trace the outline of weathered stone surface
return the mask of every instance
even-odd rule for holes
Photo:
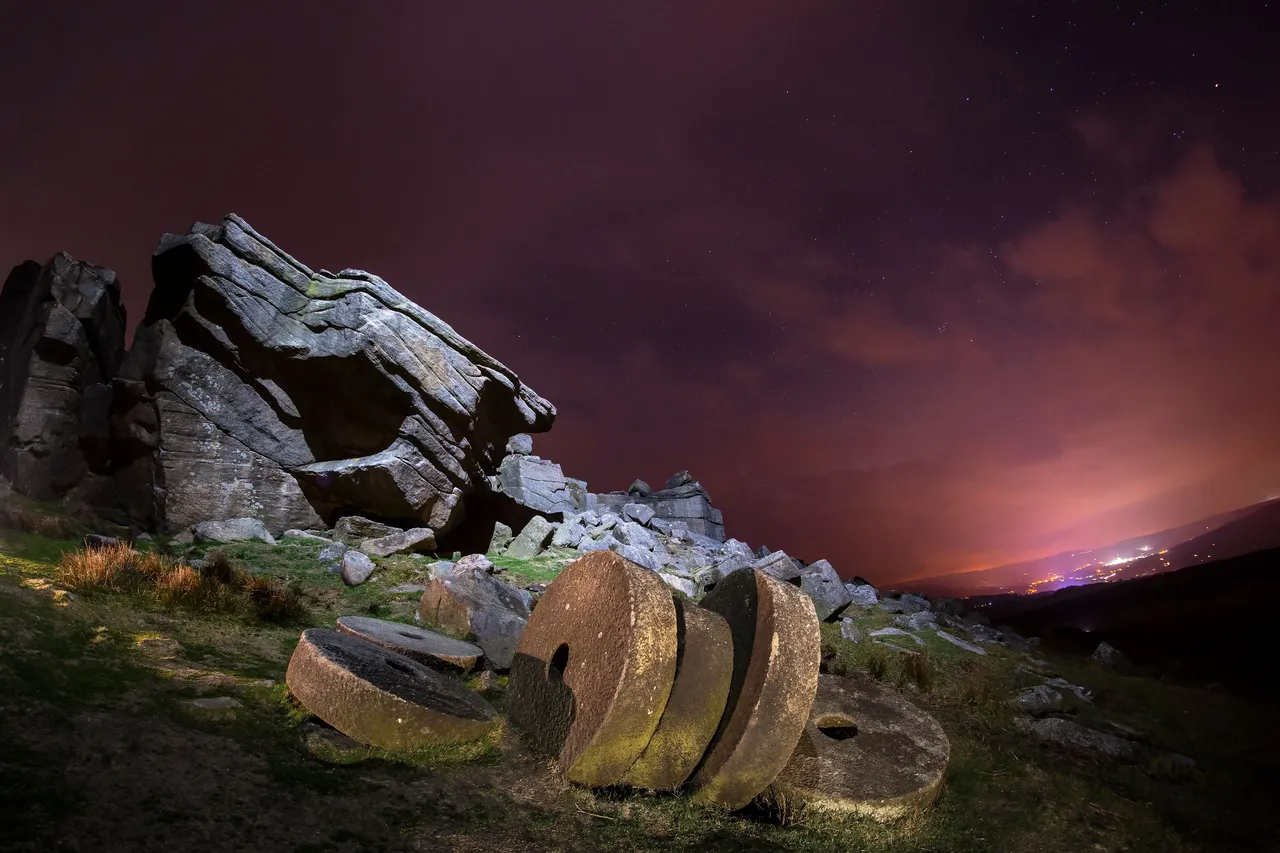
[[[287,529],[282,533],[282,538],[289,538],[302,539],[329,544],[334,540],[310,531],[298,529]]]
[[[371,520],[357,515],[348,515],[339,519],[334,528],[334,533],[337,539],[353,546],[357,546],[364,541],[383,537],[402,531],[402,529]]]
[[[333,572],[340,572],[342,559],[346,552],[350,550],[349,546],[342,542],[333,542],[321,549],[318,556],[319,563],[328,571]]]
[[[752,567],[756,560],[755,556],[744,555],[735,553],[715,564],[714,568],[718,571],[721,577],[727,576],[735,572]]]
[[[936,615],[929,611],[918,611],[914,613],[897,615],[892,622],[897,627],[910,631],[917,631],[936,626]]]
[[[478,571],[490,574],[500,574],[502,570],[497,567],[484,554],[470,554],[461,557],[455,564],[456,570],[461,571]]]
[[[472,671],[483,653],[479,647],[420,627],[367,617],[355,616],[342,616],[337,621],[338,630],[391,650],[437,669],[444,668],[451,670]]]
[[[648,524],[652,520],[655,515],[653,508],[644,504],[632,503],[626,503],[621,508],[624,516],[642,525]]]
[[[551,543],[552,547],[565,548],[575,548],[587,534],[586,527],[579,518],[575,517],[560,524],[556,529],[552,537]]]
[[[340,569],[343,580],[347,585],[354,586],[362,584],[372,575],[376,568],[369,556],[359,550],[348,550],[341,556]]]
[[[446,571],[433,572],[418,608],[419,615],[426,622],[475,639],[491,665],[499,669],[509,668],[518,642],[529,618],[530,608],[527,598],[518,590],[481,570],[453,567]]]
[[[126,318],[115,273],[59,253],[42,267],[31,260],[14,268],[0,291],[0,474],[10,481],[15,491],[40,500],[71,499],[97,506],[114,503],[109,479],[112,472],[110,429],[111,379],[124,357]]]
[[[931,610],[931,605],[929,601],[922,596],[910,593],[905,593],[900,596],[900,600],[908,613],[927,611]]]
[[[773,790],[790,800],[819,811],[860,815],[882,820],[893,820],[934,803],[940,792],[950,754],[950,744],[941,726],[931,716],[895,692],[867,677],[851,679],[822,674],[807,725],[790,759],[773,784]]]
[[[869,632],[870,636],[878,638],[887,637],[902,637],[911,639],[918,645],[923,646],[924,642],[921,638],[905,630],[895,627],[887,627]]]
[[[1056,744],[1078,752],[1100,754],[1127,763],[1135,762],[1139,755],[1138,746],[1129,740],[1106,734],[1060,718],[1047,718],[1032,720],[1016,720],[1017,724],[1042,741]]]
[[[669,587],[682,593],[687,597],[691,598],[695,596],[697,592],[696,585],[692,580],[668,573],[660,573],[659,576]]]
[[[509,497],[518,504],[543,513],[569,513],[586,508],[571,495],[565,476],[559,464],[533,456],[513,454],[505,457],[502,461],[497,474],[497,491]]]
[[[1074,695],[1076,699],[1082,702],[1092,702],[1093,696],[1093,692],[1085,687],[1067,682],[1066,680],[1060,677],[1054,677],[1049,679],[1045,682],[1048,686],[1068,691]]]
[[[541,553],[550,541],[554,533],[554,529],[551,523],[541,516],[533,516],[525,526],[506,549],[506,555],[520,559],[529,559]]]
[[[1034,716],[1042,716],[1052,711],[1061,710],[1064,704],[1063,697],[1057,690],[1045,685],[1038,685],[1024,690],[1014,697],[1013,704],[1025,712]]]
[[[637,480],[626,492],[615,492],[596,495],[597,505],[621,512],[625,505],[644,505],[654,510],[654,516],[647,525],[668,535],[672,528],[661,526],[660,520],[668,522],[673,526],[677,522],[718,546],[725,538],[722,513],[712,506],[707,492],[699,483],[691,481],[676,487],[650,492],[647,485]]]
[[[496,522],[493,531],[490,542],[487,548],[487,553],[501,553],[509,546],[514,537],[512,529],[507,525],[501,522]]]
[[[636,478],[628,488],[626,494],[630,495],[647,496],[651,494],[652,490],[648,483]]]
[[[801,577],[801,570],[784,551],[776,551],[756,560],[751,564],[751,568],[764,573],[784,582],[799,582]]]
[[[672,490],[694,482],[693,478],[688,470],[682,470],[677,472],[667,479],[665,485],[665,489]]]
[[[815,694],[820,663],[820,631],[812,600],[794,586],[758,571],[735,573],[721,582],[703,599],[702,606],[724,617],[730,626],[734,648],[734,669],[726,710],[702,762],[692,780],[697,800],[732,809],[741,808],[770,784],[788,760],[805,727]]]
[[[657,572],[662,569],[662,565],[653,553],[633,545],[627,544],[620,544],[612,549],[620,556],[651,571]]]
[[[354,636],[333,630],[312,628],[304,631],[291,659],[285,679],[292,693],[307,709],[340,732],[363,743],[389,748],[407,748],[434,742],[472,740],[485,734],[499,721],[495,711],[480,696],[449,677],[411,659]]]
[[[801,589],[813,599],[818,618],[825,621],[844,607],[851,601],[851,597],[834,567],[824,558],[808,566],[800,573]]]
[[[395,532],[378,538],[366,540],[360,544],[359,550],[368,555],[381,557],[412,552],[420,553],[433,551],[436,546],[434,532],[428,528],[413,528],[408,530]]]
[[[259,541],[274,545],[276,541],[261,521],[253,518],[235,518],[219,521],[207,521],[196,525],[193,529],[195,541],[202,542],[216,542]]]
[[[873,607],[879,602],[878,592],[874,587],[868,584],[856,584],[848,583],[844,586],[849,593],[851,602],[861,607]]]
[[[959,638],[938,628],[935,633],[938,637],[969,652],[980,655],[986,655],[986,651],[980,647]]]
[[[658,541],[653,533],[635,521],[625,521],[615,527],[614,535],[619,541],[639,548],[646,551],[654,551],[658,546]]]
[[[509,682],[507,707],[512,723],[526,732],[535,749],[556,759],[560,771],[568,780],[593,787],[616,784],[644,751],[661,720],[674,680],[678,655],[677,616],[671,593],[658,576],[608,552],[595,552],[572,563],[547,587],[521,639]]]
[[[555,407],[523,385],[515,374],[374,275],[362,271],[314,272],[284,253],[233,214],[218,225],[196,224],[186,236],[165,235],[152,259],[156,290],[115,383],[118,434],[129,438],[118,449],[122,476],[117,477],[135,514],[149,510],[149,523],[171,530],[211,518],[245,515],[261,518],[271,530],[312,526],[352,511],[447,531],[461,520],[463,495],[488,488],[486,476],[496,470],[511,435],[550,429]]]
[[[527,455],[531,455],[533,451],[533,437],[528,434],[522,433],[513,436],[508,439],[505,449],[507,454]]]
[[[628,785],[655,790],[675,790],[692,774],[701,759],[723,716],[732,678],[734,654],[732,634],[724,617],[675,598],[678,643],[676,672],[673,686],[660,722],[647,747],[621,780]]]
[[[843,639],[856,644],[862,642],[863,638],[862,634],[860,630],[853,619],[849,618],[841,619],[841,635]]]

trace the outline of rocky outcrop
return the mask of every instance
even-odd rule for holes
[[[110,435],[111,379],[125,355],[125,313],[115,272],[59,254],[42,267],[31,260],[14,268],[0,292],[0,473],[9,478],[17,491],[41,500],[67,499],[96,506],[110,500]]]
[[[566,478],[559,464],[535,456],[513,453],[502,459],[497,474],[489,480],[494,491],[510,498],[518,504],[539,513],[552,514],[570,513],[587,509],[585,484]]]
[[[514,373],[373,274],[357,270],[315,272],[276,247],[233,214],[218,225],[196,224],[186,236],[165,235],[153,258],[155,288],[134,345],[115,380],[119,481],[131,514],[152,528],[172,531],[209,518],[253,516],[275,531],[323,525],[351,512],[441,533],[461,521],[464,495],[487,488],[513,436],[550,429],[555,407],[525,386]]]
[[[595,496],[596,507],[601,511],[610,510],[620,514],[627,505],[646,506],[653,510],[655,517],[666,521],[682,523],[689,531],[719,542],[726,541],[722,512],[712,506],[709,495],[701,484],[693,480],[685,470],[669,478],[664,489],[653,491],[642,481],[636,480],[626,492],[603,493]]]

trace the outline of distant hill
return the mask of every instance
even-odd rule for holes
[[[977,608],[997,625],[1008,625],[1021,634],[1039,636],[1047,646],[1063,651],[1089,655],[1104,639],[1122,651],[1135,664],[1152,667],[1179,681],[1197,684],[1217,683],[1248,693],[1276,692],[1280,687],[1280,646],[1273,624],[1273,609],[1280,596],[1280,548],[1272,548],[1151,576],[1110,583],[1074,587],[1038,596],[999,596]],[[1237,527],[1242,542],[1249,524]],[[1254,521],[1259,525],[1275,514],[1265,517]]]
[[[905,582],[898,586],[937,596],[958,596],[989,595],[1004,592],[1023,593],[1032,581],[1055,575],[1066,575],[1104,556],[1141,557],[1144,546],[1152,552],[1168,551],[1158,563],[1152,558],[1135,559],[1123,568],[1123,575],[1131,576],[1140,572],[1169,571],[1203,562],[1210,554],[1213,558],[1234,556],[1270,547],[1280,547],[1280,500],[1273,500],[1215,515],[1176,527],[1130,538],[1099,547],[1063,552],[1047,557],[976,571],[937,576]]]

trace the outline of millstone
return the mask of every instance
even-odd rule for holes
[[[342,616],[337,621],[338,630],[352,635],[386,648],[434,668],[455,668],[466,672],[472,670],[483,653],[479,646],[412,625],[367,617],[355,616]]]
[[[866,677],[851,679],[822,674],[809,722],[790,760],[773,784],[773,792],[816,810],[864,815],[887,821],[931,804],[939,795],[949,757],[949,742],[940,725],[931,716],[900,695]]]
[[[695,770],[722,718],[729,692],[733,668],[733,642],[728,624],[720,615],[674,598],[676,608],[678,648],[675,680],[662,717],[647,747],[623,778],[623,782],[634,787],[658,790],[673,790],[680,786]]]
[[[291,659],[285,679],[291,691],[306,708],[334,728],[360,742],[380,747],[405,748],[433,742],[471,740],[484,734],[498,722],[497,715],[488,703],[457,681],[411,659],[354,636],[329,629],[309,629],[304,631]]]
[[[741,808],[766,789],[786,764],[803,731],[815,696],[820,660],[820,631],[813,601],[797,587],[756,570],[739,570],[721,582],[703,599],[702,606],[725,617],[731,630],[734,649],[733,673],[725,713],[693,780],[694,799],[732,809]]]
[[[676,614],[671,593],[657,575],[605,550],[588,554],[566,567],[544,592],[521,637],[512,663],[506,704],[512,722],[526,732],[534,749],[554,757],[566,780],[600,788],[617,783],[645,749],[659,723],[672,688],[677,658]]]

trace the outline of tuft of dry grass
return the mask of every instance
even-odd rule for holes
[[[140,553],[123,542],[99,548],[75,550],[64,554],[57,569],[57,577],[63,583],[81,590],[146,595],[167,606],[217,612],[249,612],[266,621],[290,621],[302,618],[306,611],[296,591],[282,586],[273,580],[253,574],[236,565],[221,551],[211,552],[205,564],[198,569],[159,551]]]

